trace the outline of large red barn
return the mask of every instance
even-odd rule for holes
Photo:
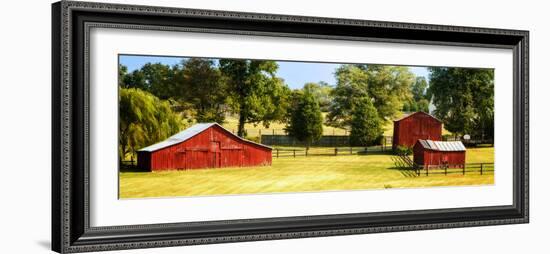
[[[393,141],[392,148],[395,150],[398,146],[413,147],[417,141],[417,140],[422,139],[440,141],[442,138],[442,122],[436,118],[424,112],[416,112],[394,121]]]
[[[459,141],[452,141],[446,142],[442,141],[422,140],[418,140],[413,148],[414,156],[414,162],[425,169],[446,167],[451,168],[463,168],[465,164],[466,152],[465,146]]]
[[[163,141],[144,148],[138,151],[138,166],[142,169],[152,171],[178,169],[216,168],[227,167],[238,167],[271,165],[272,159],[272,148],[267,146],[244,139],[237,136],[216,123],[200,123],[174,135]]]

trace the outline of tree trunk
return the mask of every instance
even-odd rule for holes
[[[239,119],[237,135],[244,138],[246,136],[245,125],[246,116],[244,114],[242,110],[241,111],[239,115]]]

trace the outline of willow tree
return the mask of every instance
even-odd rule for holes
[[[179,131],[184,127],[180,116],[172,111],[168,102],[159,99],[153,95],[140,89],[132,88],[119,88],[119,157],[120,161],[124,160],[128,154],[135,155],[136,151],[146,146],[156,143],[165,139]]]

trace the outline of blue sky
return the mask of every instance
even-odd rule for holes
[[[323,81],[334,86],[336,82],[334,75],[334,70],[341,64],[325,63],[299,62],[277,61],[279,68],[276,75],[283,78],[289,87],[295,89],[302,88],[305,83],[310,82],[316,82]],[[120,55],[119,59],[120,63],[128,67],[129,72],[140,68],[147,63],[160,63],[170,65],[179,64],[185,58],[177,57],[142,56],[126,55]],[[428,72],[426,67],[409,67],[411,71],[417,76],[423,76],[428,78]]]

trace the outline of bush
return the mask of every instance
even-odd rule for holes
[[[395,151],[397,155],[407,156],[412,154],[413,152],[413,151],[412,147],[402,146],[397,146],[396,151]]]
[[[261,142],[261,138],[258,136],[247,136],[246,139],[252,141],[256,143],[261,143],[260,140]]]

